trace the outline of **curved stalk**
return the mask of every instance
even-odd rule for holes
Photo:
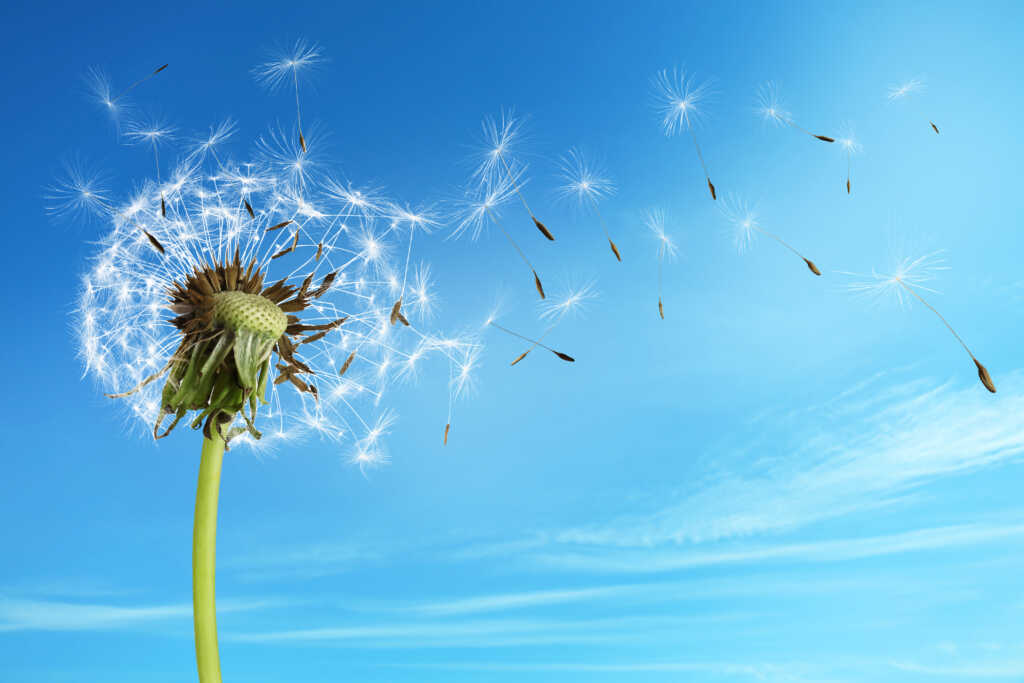
[[[196,657],[200,683],[221,683],[221,678],[216,626],[215,589],[215,563],[216,529],[219,486],[225,444],[215,425],[209,438],[204,438],[201,454],[194,522],[193,545],[193,603]]]

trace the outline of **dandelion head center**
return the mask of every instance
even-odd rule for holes
[[[213,312],[212,321],[215,326],[221,326],[234,332],[245,329],[275,340],[283,334],[287,326],[287,315],[274,303],[261,295],[237,291],[224,291],[213,294]]]

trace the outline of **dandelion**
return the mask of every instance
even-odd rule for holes
[[[693,128],[702,113],[701,106],[710,93],[707,84],[698,84],[683,71],[677,69],[669,70],[659,71],[654,80],[658,108],[662,116],[662,126],[666,135],[670,137],[683,130],[690,132],[712,199],[716,200],[716,189],[710,179],[704,159]]]
[[[658,290],[658,306],[659,316],[664,320],[664,313],[662,285],[663,277],[663,265],[665,261],[675,259],[677,248],[666,231],[666,220],[664,212],[660,209],[654,209],[647,212],[645,223],[648,228],[654,235],[658,242],[657,256],[658,260],[657,278]]]
[[[167,179],[145,180],[134,195],[115,202],[86,176],[72,177],[66,194],[55,194],[54,209],[86,207],[103,213],[109,221],[82,282],[76,313],[76,332],[85,370],[161,440],[183,423],[203,432],[193,545],[194,614],[199,675],[203,683],[220,682],[214,599],[214,542],[221,461],[228,444],[259,448],[263,437],[280,444],[306,434],[350,447],[348,459],[364,471],[388,462],[383,440],[394,420],[385,403],[388,390],[398,377],[411,376],[428,355],[458,364],[460,379],[451,402],[471,382],[474,363],[466,361],[476,343],[458,336],[441,338],[421,327],[430,297],[429,268],[421,266],[408,278],[412,247],[402,230],[424,230],[428,218],[382,198],[375,199],[373,210],[337,192],[337,184],[297,178],[262,158],[239,164],[217,149],[234,127],[219,127],[192,148]],[[146,124],[131,128],[129,138],[156,146],[172,139],[167,126]],[[409,326],[396,331],[388,323],[391,302],[404,288],[409,304],[400,312]],[[406,263],[391,261],[395,241],[401,241]]]
[[[778,95],[777,89],[774,83],[769,81],[764,83],[759,87],[757,112],[767,121],[779,125],[787,125],[813,138],[830,143],[836,142],[834,138],[813,133],[794,122],[790,113],[786,111]]]
[[[941,258],[939,252],[933,252],[914,259],[906,259],[899,260],[891,273],[883,274],[873,271],[869,276],[859,275],[855,273],[843,273],[858,278],[846,288],[854,294],[880,300],[884,298],[895,298],[901,307],[907,306],[915,299],[936,315],[967,353],[975,365],[979,379],[989,392],[996,393],[996,388],[987,369],[976,357],[964,341],[947,320],[924,298],[921,292],[939,293],[927,284],[936,278],[936,272],[948,269]]]
[[[608,228],[598,207],[598,201],[610,196],[615,192],[615,186],[605,175],[603,169],[588,163],[582,153],[574,147],[561,159],[561,176],[564,183],[559,189],[561,196],[575,201],[579,207],[593,211],[600,223],[612,251],[617,260],[621,263],[621,255],[617,246],[610,236]]]
[[[539,231],[550,241],[554,241],[554,236],[549,230],[534,214],[527,203],[522,191],[522,177],[525,172],[525,165],[516,162],[512,155],[516,144],[522,136],[521,121],[515,117],[511,111],[503,111],[499,120],[489,116],[483,120],[483,137],[485,146],[482,160],[474,172],[474,176],[483,187],[493,186],[500,177],[508,182]]]
[[[506,176],[500,176],[485,184],[481,185],[470,191],[469,198],[458,202],[457,214],[461,218],[449,237],[456,238],[465,234],[470,234],[473,240],[477,240],[487,225],[494,223],[532,273],[535,287],[541,298],[545,298],[543,286],[536,270],[521,248],[508,232],[500,218],[499,207],[513,197],[517,183],[522,173],[522,169],[513,167],[511,173]]]
[[[851,159],[852,155],[858,153],[862,148],[855,138],[852,128],[848,124],[844,124],[842,131],[837,141],[840,145],[840,148],[845,154],[847,162],[847,169],[846,188],[849,195],[851,191]]]
[[[821,276],[821,272],[814,262],[804,256],[776,234],[767,231],[760,226],[756,212],[744,202],[734,197],[730,197],[723,205],[723,212],[731,228],[735,245],[738,251],[743,252],[751,245],[757,233],[759,233],[771,238],[803,260],[808,269],[817,276]]]
[[[318,45],[299,39],[289,49],[279,49],[271,59],[252,70],[258,82],[272,91],[277,91],[282,87],[291,84],[294,90],[298,141],[303,152],[307,152],[307,141],[303,131],[299,91],[299,75],[307,73],[317,68],[324,60]]]
[[[924,81],[919,79],[911,79],[888,88],[887,97],[888,101],[893,101],[907,98],[911,94],[923,92],[926,88]],[[939,135],[939,130],[936,124],[930,119],[929,122],[930,126],[935,133]]]

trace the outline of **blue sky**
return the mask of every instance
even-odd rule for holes
[[[244,141],[293,116],[289,98],[265,94],[248,73],[273,44],[302,36],[319,43],[331,60],[304,96],[304,116],[330,130],[329,152],[348,177],[412,202],[436,202],[458,194],[482,117],[509,106],[529,116],[532,205],[559,238],[553,246],[522,228],[545,282],[593,280],[601,294],[584,318],[561,324],[552,342],[578,359],[573,366],[540,355],[509,369],[520,344],[489,333],[475,396],[458,404],[449,446],[440,446],[445,372],[429,372],[391,401],[401,420],[387,443],[393,463],[364,477],[325,442],[299,442],[261,458],[239,449],[227,455],[221,493],[217,583],[225,680],[542,681],[894,681],[1024,679],[1023,509],[1020,500],[1024,368],[1018,359],[1021,297],[1019,179],[1023,9],[1015,3],[796,4],[571,3],[291,4],[3,7],[6,155],[0,168],[9,241],[4,253],[5,372],[0,583],[0,679],[15,681],[181,681],[193,676],[189,551],[199,443],[186,429],[155,446],[82,373],[70,316],[86,261],[104,224],[55,222],[45,215],[46,191],[70,154],[103,166],[125,196],[152,171],[148,155],[122,145],[81,87],[86,68],[100,65],[121,85],[165,61],[172,66],[138,93],[136,103],[194,131],[232,115]],[[434,239],[426,248],[444,304],[438,320],[457,329],[478,325],[499,297],[511,327],[540,330],[534,298],[512,253],[493,234],[476,242]],[[650,92],[653,73],[678,65],[713,81],[716,94],[697,133],[717,190],[757,202],[762,224],[804,250],[825,272],[820,280],[768,239],[737,255],[687,139],[663,136]],[[872,306],[849,295],[842,271],[886,270],[893,259],[941,250],[947,266],[931,298],[991,371],[1000,393],[986,393],[962,349],[923,307]],[[603,158],[619,190],[602,208],[624,257],[614,263],[596,225],[555,200],[556,158],[575,144]],[[756,87],[776,81],[798,123],[827,134],[849,121],[865,150],[853,159],[853,193],[844,193],[845,160],[839,150],[757,120]],[[662,207],[681,254],[665,271],[665,321],[656,314],[656,244],[642,224],[645,210]],[[928,82],[924,93],[890,104],[886,88],[914,77]]]

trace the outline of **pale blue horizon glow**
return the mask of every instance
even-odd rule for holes
[[[193,132],[233,116],[239,153],[271,125],[291,126],[295,101],[260,89],[249,72],[275,43],[303,37],[318,43],[329,60],[303,95],[303,121],[329,133],[322,143],[346,178],[411,203],[447,207],[471,173],[481,119],[510,107],[526,118],[530,205],[558,238],[548,244],[513,203],[504,213],[551,291],[592,281],[599,297],[546,338],[576,364],[537,353],[509,369],[522,344],[489,331],[474,395],[456,404],[449,445],[442,446],[447,368],[439,362],[397,392],[389,466],[362,475],[333,445],[308,438],[259,456],[241,448],[226,455],[220,501],[217,584],[222,664],[225,681],[692,681],[1024,680],[1023,506],[1024,366],[1021,362],[1020,109],[1022,6],[1016,3],[774,4],[563,3],[293,4],[5,7],[6,150],[2,173],[9,242],[4,252],[5,370],[0,598],[0,679],[27,683],[195,680],[189,557],[199,439],[185,428],[156,445],[83,375],[70,318],[83,269],[104,224],[55,222],[45,215],[47,191],[65,159],[77,156],[109,170],[116,196],[125,197],[153,171],[150,155],[122,144],[81,86],[88,67],[100,66],[122,85],[166,61],[171,67],[135,94],[139,106]],[[422,244],[442,300],[436,324],[475,332],[500,300],[503,323],[530,334],[544,329],[528,274],[497,232],[446,242],[447,227]],[[969,358],[929,310],[851,297],[845,272],[886,272],[896,260],[934,252],[945,262],[928,296],[991,372],[999,393],[986,393]],[[714,91],[694,129],[720,200],[711,202],[688,132],[666,138],[650,81],[659,70],[683,67]],[[617,187],[600,208],[624,260],[616,263],[594,218],[558,197],[559,159],[575,146],[602,164]],[[758,118],[758,87],[771,80],[795,122],[819,134],[852,129],[863,149],[852,158],[850,196],[842,150]],[[739,255],[720,208],[728,196],[756,205],[759,223],[816,262],[822,277],[763,235]],[[657,241],[643,221],[659,207],[680,255],[664,269],[665,320],[657,318]],[[916,77],[927,87],[890,102],[888,88]]]

